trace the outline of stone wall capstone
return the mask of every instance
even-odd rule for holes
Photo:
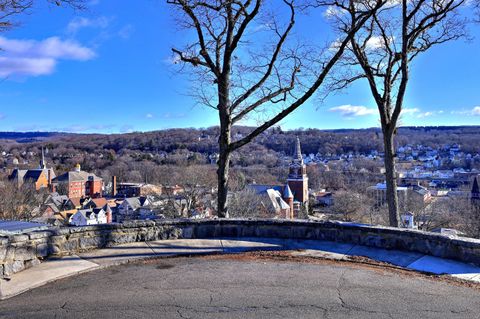
[[[79,227],[64,227],[0,237],[0,277],[9,276],[39,263],[48,256],[63,256],[100,248],[135,242],[183,238],[189,239],[265,237],[291,239],[310,239],[331,241],[355,244],[386,249],[393,249],[420,253],[480,265],[480,240],[443,235],[415,230],[404,229],[337,222],[298,221],[273,219],[214,219],[212,220],[181,220],[127,221],[120,224],[108,224]]]

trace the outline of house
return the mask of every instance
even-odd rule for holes
[[[84,209],[95,208],[101,208],[105,207],[108,203],[107,199],[102,197],[100,198],[89,198],[84,200],[82,204],[82,208]]]
[[[76,226],[83,226],[101,224],[107,224],[107,215],[105,211],[101,208],[97,208],[93,209],[85,209],[79,210],[69,218],[69,224]]]
[[[78,163],[74,170],[63,174],[57,177],[52,180],[52,189],[62,195],[66,195],[70,198],[92,197],[93,198],[102,197],[103,179],[92,173],[81,171],[81,167]]]
[[[426,203],[430,202],[431,201],[432,193],[426,188],[422,186],[416,185],[415,184],[412,188],[411,194],[413,198],[416,198],[420,200],[421,202]]]
[[[315,197],[316,203],[322,206],[328,207],[333,205],[334,201],[333,198],[333,194],[332,192],[320,191],[315,194]]]
[[[129,198],[125,198],[122,203],[117,206],[117,211],[116,222],[120,222],[126,219],[131,219],[135,217],[135,216],[139,214],[139,209],[145,207],[150,206],[151,202],[148,197],[131,197]]]
[[[400,215],[400,226],[403,228],[414,229],[418,229],[418,227],[419,226],[415,225],[414,218],[414,214],[411,212],[406,212]]]

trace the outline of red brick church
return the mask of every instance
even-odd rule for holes
[[[308,209],[308,201],[309,197],[308,188],[308,178],[305,164],[302,156],[300,142],[298,138],[297,139],[293,159],[289,166],[289,174],[287,180],[287,184],[293,194],[294,200],[294,204],[296,203],[300,205],[306,209]],[[294,206],[294,211],[296,210]]]
[[[292,161],[289,165],[289,174],[285,185],[266,185],[252,184],[248,186],[260,195],[267,195],[277,213],[277,217],[290,219],[297,218],[302,218],[306,215],[301,212],[308,210],[308,201],[309,197],[308,186],[308,178],[306,170],[306,166],[303,160],[300,142],[297,137]]]

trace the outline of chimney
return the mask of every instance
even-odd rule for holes
[[[52,183],[52,181],[51,170],[49,169],[47,169],[47,174],[48,186],[50,187]]]
[[[288,198],[287,201],[288,206],[289,204],[290,211],[288,217],[287,215],[287,219],[294,219],[294,213],[293,198]]]
[[[112,188],[111,193],[112,197],[116,197],[117,193],[117,178],[116,176],[112,176]]]
[[[108,224],[112,223],[112,211],[109,205],[107,204],[106,212],[106,216],[107,222]]]

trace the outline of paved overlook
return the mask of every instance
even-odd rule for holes
[[[0,318],[210,318],[441,318],[477,318],[480,311],[480,290],[455,283],[441,281],[413,273],[350,263],[342,263],[322,260],[306,261],[299,258],[278,258],[281,253],[276,252],[265,255],[254,253],[218,256],[167,258],[143,261],[90,272],[58,281],[30,291],[19,296],[0,302]]]

